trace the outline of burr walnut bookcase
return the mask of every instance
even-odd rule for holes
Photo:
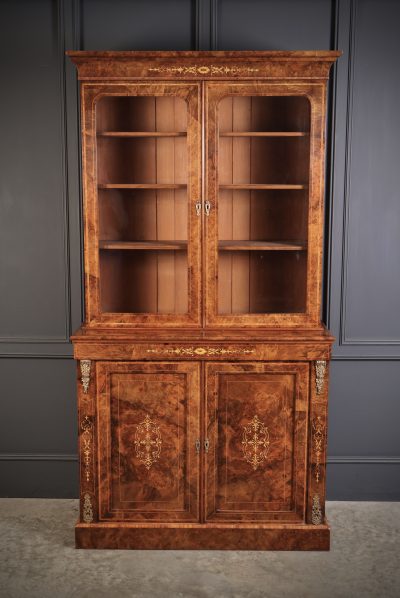
[[[81,89],[85,293],[86,321],[72,338],[78,368],[80,472],[80,520],[76,527],[76,545],[85,548],[329,549],[329,527],[325,518],[325,462],[327,418],[327,367],[333,339],[321,323],[321,299],[326,87],[329,70],[339,52],[68,52],[78,70]]]

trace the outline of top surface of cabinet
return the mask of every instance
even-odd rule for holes
[[[80,73],[82,117],[85,244],[86,320],[89,326],[154,327],[267,327],[272,326],[319,327],[322,268],[323,191],[326,76],[338,52],[69,52]]]

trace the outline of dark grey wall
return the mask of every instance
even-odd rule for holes
[[[330,499],[400,499],[400,317],[400,197],[400,117],[399,37],[400,3],[396,0],[56,0],[0,0],[0,53],[2,80],[0,99],[0,384],[0,494],[4,496],[77,496],[77,476],[74,365],[68,337],[79,325],[82,317],[78,107],[75,71],[63,54],[66,49],[339,49],[345,51],[332,75],[330,99],[328,190],[326,250],[325,319],[337,338],[331,376],[328,484]]]

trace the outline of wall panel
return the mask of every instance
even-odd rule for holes
[[[0,496],[74,496],[77,489],[77,420],[75,394],[75,364],[72,359],[4,358],[0,360],[0,376],[2,391],[0,410]]]
[[[400,301],[400,278],[397,273],[400,260],[400,245],[397,238],[400,225],[399,185],[400,121],[398,115],[398,107],[400,100],[400,80],[398,76],[398,58],[400,54],[400,40],[397,26],[400,16],[400,4],[392,0],[354,0],[346,5],[341,1],[342,17],[339,23],[342,30],[348,29],[348,41],[344,36],[341,41],[345,47],[345,60],[339,66],[337,97],[338,105],[335,134],[336,144],[334,152],[334,203],[332,237],[332,280],[329,324],[338,341],[334,355],[341,358],[374,357],[379,359],[400,357],[400,324],[398,316]]]
[[[0,341],[5,342],[66,342],[70,331],[68,230],[65,176],[65,140],[63,93],[63,35],[59,4],[51,0],[36,2],[20,0],[16,3],[10,0],[1,4],[3,16],[0,20],[0,35],[2,70],[2,83],[0,121],[0,160],[2,172],[0,182],[0,218],[2,230],[0,237]]]
[[[81,7],[81,48],[89,50],[166,50],[170,49],[183,50],[190,50],[195,43],[195,33],[196,3],[189,0],[138,0],[130,2],[126,0],[82,0]]]
[[[398,430],[399,418],[399,403],[400,369],[398,361],[381,361],[373,362],[360,360],[334,361],[331,367],[331,373],[329,422],[329,454],[340,457],[351,455],[356,455],[366,457],[382,457],[393,455],[400,455],[400,435]]]
[[[225,50],[244,50],[248,49],[271,50],[294,50],[329,49],[331,42],[333,3],[329,0],[265,0],[261,2],[257,0],[215,0],[215,9],[217,37],[216,49]]]

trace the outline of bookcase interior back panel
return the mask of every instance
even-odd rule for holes
[[[98,197],[100,242],[100,282],[102,312],[165,313],[185,314],[188,308],[187,253],[188,229],[187,184],[188,172],[187,137],[187,105],[180,97],[105,96],[98,101],[96,111],[97,145]]]
[[[220,314],[239,313],[303,313],[306,308],[308,219],[310,104],[306,97],[284,96],[228,97],[220,100],[218,112],[219,137],[218,152],[218,228],[219,248],[218,271],[218,310]]]

